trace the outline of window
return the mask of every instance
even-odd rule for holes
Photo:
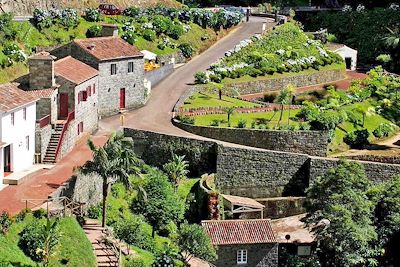
[[[92,91],[93,89],[93,96],[95,94],[96,90],[96,84],[93,84]]]
[[[117,68],[116,64],[111,64],[111,75],[116,75],[117,73]]]
[[[134,62],[128,62],[128,73],[132,73],[134,70]]]
[[[14,125],[15,123],[15,115],[13,111],[11,114],[11,125]]]
[[[26,110],[27,112],[26,108],[23,108],[23,119],[26,120]]]
[[[87,90],[87,94],[90,98],[91,94],[91,87],[89,87],[91,86],[87,87],[86,92]]]
[[[29,152],[30,149],[29,136],[29,135],[25,137],[26,141],[26,148]]]
[[[79,136],[81,132],[82,134],[83,130],[83,122],[80,122],[77,126],[78,134]]]
[[[88,97],[87,91],[82,91],[82,101],[87,101],[87,95]]]
[[[237,253],[237,264],[247,264],[247,250],[238,250]]]

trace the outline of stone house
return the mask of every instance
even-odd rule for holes
[[[217,267],[235,267],[239,266],[258,267],[278,267],[278,245],[275,234],[272,228],[270,220],[266,219],[255,219],[253,220],[220,220],[202,221],[202,226],[211,239],[212,244],[217,247],[218,260],[215,263]]]
[[[29,58],[29,85],[26,89],[29,94],[39,98],[37,113],[36,137],[37,143],[36,148],[36,152],[41,161],[45,163],[53,163],[70,151],[83,132],[92,133],[98,128],[98,71],[80,61],[69,56],[56,61],[55,57],[46,52],[42,52]]]
[[[114,25],[103,25],[102,37],[83,39],[76,39],[67,45],[51,51],[51,53],[59,58],[69,55],[98,70],[99,76],[98,98],[99,104],[99,114],[102,116],[108,116],[116,114],[122,110],[134,108],[144,105],[148,98],[151,89],[145,86],[144,63],[143,55],[136,46],[131,45],[118,36],[118,28]]]
[[[333,43],[331,43],[327,45],[327,46],[329,50],[340,55],[343,59],[344,60],[346,65],[346,69],[350,70],[355,71],[357,67],[357,57],[358,51],[347,46],[343,44]]]
[[[4,181],[4,178],[14,172],[20,172],[32,166],[34,162],[35,144],[35,132],[36,110],[36,105],[37,99],[24,91],[18,88],[18,84],[2,84],[0,87],[0,188]]]

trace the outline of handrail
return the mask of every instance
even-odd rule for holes
[[[63,126],[61,134],[57,144],[57,146],[55,154],[55,160],[57,160],[58,155],[61,148],[63,139],[66,131],[68,128],[70,122],[75,119],[75,111],[73,111],[69,113],[66,121],[64,125]]]
[[[42,128],[43,128],[48,125],[50,124],[51,120],[51,115],[46,115],[48,116],[45,116],[40,119],[39,118],[38,124],[39,122],[39,127]]]

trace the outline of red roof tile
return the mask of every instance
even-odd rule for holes
[[[55,62],[55,74],[64,78],[76,84],[80,84],[98,75],[98,71],[90,66],[70,56],[68,56]]]
[[[78,45],[88,53],[92,55],[100,61],[107,60],[125,58],[139,57],[143,57],[143,55],[136,46],[131,45],[119,37],[96,37],[98,38],[78,39],[74,40],[74,43]]]
[[[219,221],[215,220],[209,221],[203,221],[202,225],[205,230],[210,237],[213,245],[221,245],[244,244],[256,244],[275,243],[277,242],[275,234],[271,226],[270,220],[266,219],[256,219],[254,220],[223,220]]]
[[[36,98],[50,98],[55,90],[59,87],[57,85],[56,87],[47,89],[38,90],[34,90],[26,91],[26,93]]]
[[[1,84],[0,87],[0,111],[7,112],[19,107],[33,102],[37,100],[37,98],[18,88],[16,84]]]

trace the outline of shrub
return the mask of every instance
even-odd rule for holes
[[[2,52],[12,60],[16,62],[20,62],[25,60],[25,57],[18,45],[17,45],[13,43],[11,44],[6,45],[2,51]]]
[[[352,148],[361,148],[365,145],[369,144],[368,140],[369,134],[368,130],[367,129],[363,129],[361,130],[357,130],[349,133],[345,136],[343,140],[347,144]]]
[[[195,76],[195,83],[200,84],[206,84],[210,81],[206,73],[204,72],[196,72],[194,78]]]
[[[181,51],[184,57],[187,58],[191,58],[193,55],[193,51],[194,53],[193,47],[188,43],[183,43],[178,46],[178,47]]]
[[[387,123],[382,123],[373,131],[373,135],[378,138],[387,137],[391,135],[395,130],[395,125]]]
[[[274,103],[275,100],[278,95],[278,92],[267,92],[269,93],[265,93],[263,97],[263,101],[269,103]]]
[[[140,9],[136,7],[132,6],[131,6],[127,8],[126,8],[123,13],[126,16],[135,18],[136,17],[140,14]]]
[[[92,8],[89,8],[85,9],[85,14],[84,16],[85,20],[89,21],[90,22],[96,22],[100,20],[100,12],[96,9]]]
[[[312,129],[317,130],[330,130],[335,129],[338,125],[344,121],[344,115],[340,112],[338,112],[334,110],[326,110],[316,115],[315,119],[310,121],[310,125]]]
[[[43,235],[43,229],[38,224],[41,224],[37,219],[26,226],[20,234],[20,238],[19,245],[20,247],[24,252],[26,254],[31,258],[36,261],[40,261],[41,257],[37,254],[37,250],[41,248],[43,248],[44,244]]]
[[[67,28],[74,27],[78,25],[79,21],[78,14],[77,16],[77,11],[71,8],[67,8],[63,10],[62,9],[60,20],[59,18],[59,23],[63,26]]]
[[[147,267],[147,266],[142,258],[132,257],[130,257],[126,259],[123,266],[128,267]]]
[[[29,209],[24,209],[18,213],[15,217],[15,221],[18,222],[16,223],[24,221],[24,218],[25,220],[27,214],[31,213],[31,210]]]
[[[193,125],[195,122],[195,118],[193,116],[189,116],[185,115],[183,116],[179,115],[175,118],[178,120],[182,122],[182,123],[191,124]]]
[[[212,120],[212,122],[210,124],[210,126],[215,126],[216,127],[220,126],[220,120],[216,119]]]
[[[12,223],[12,221],[10,215],[5,211],[4,210],[0,216],[0,230],[2,234],[5,234],[9,229]]]
[[[153,30],[149,29],[145,29],[142,34],[144,39],[148,40],[149,41],[154,41],[156,38],[156,34]]]
[[[140,248],[145,250],[154,251],[154,241],[149,233],[144,228],[146,224],[142,218],[138,216],[134,216],[127,219],[122,220],[118,220],[114,225],[114,231],[117,237],[131,245],[134,245]]]
[[[89,27],[86,33],[86,37],[88,38],[99,37],[101,36],[102,28],[100,25],[94,25],[90,27]]]
[[[102,214],[102,207],[100,203],[99,205],[95,205],[90,207],[87,212],[87,216],[92,219],[97,219],[101,218]]]
[[[167,31],[167,35],[172,38],[176,40],[178,40],[184,33],[185,32],[183,27],[180,25],[172,25]]]
[[[4,39],[9,40],[14,40],[16,36],[17,33],[15,29],[13,29],[12,24],[11,26],[13,16],[12,15],[11,13],[2,13],[4,14],[0,14],[0,40],[4,38]]]
[[[242,119],[240,120],[239,121],[237,125],[237,128],[246,128],[247,121]]]
[[[128,32],[124,32],[122,36],[123,39],[127,42],[132,45],[136,43],[137,39],[137,35],[134,32],[130,31]]]
[[[45,210],[42,208],[39,209],[32,212],[34,213],[32,213],[34,217],[38,219],[44,218],[48,215],[47,214],[46,210]]]
[[[34,26],[40,30],[50,27],[53,23],[52,19],[47,11],[39,9],[36,8],[33,12],[33,16],[32,21],[34,25]]]

